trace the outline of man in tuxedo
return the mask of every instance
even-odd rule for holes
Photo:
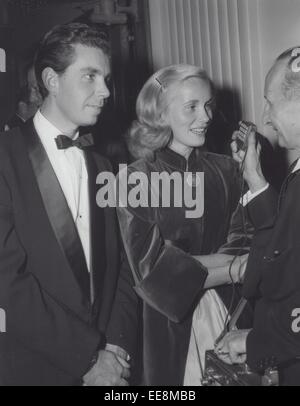
[[[118,233],[114,208],[99,209],[96,205],[96,178],[99,172],[111,170],[110,164],[93,150],[91,136],[79,137],[78,128],[95,124],[109,93],[106,82],[110,74],[109,51],[107,43],[97,30],[84,24],[74,23],[56,27],[45,36],[37,52],[35,60],[35,70],[43,100],[40,110],[23,126],[1,134],[0,139],[0,307],[6,313],[6,332],[0,334],[0,382],[5,385],[126,385],[129,374],[128,355],[123,349],[106,342],[105,333],[111,313],[118,276],[119,262]]]
[[[290,168],[289,173],[282,186],[279,197],[271,186],[267,184],[261,170],[259,156],[260,148],[256,146],[254,133],[249,138],[247,153],[238,150],[236,142],[232,144],[235,159],[240,163],[244,161],[244,177],[250,189],[244,201],[255,228],[256,232],[248,262],[244,287],[244,296],[257,298],[253,330],[247,331],[232,331],[217,345],[217,352],[221,359],[229,363],[247,362],[250,367],[260,372],[270,368],[277,367],[279,371],[279,385],[300,385],[300,274],[299,270],[300,256],[300,89],[300,48],[293,48],[286,51],[278,57],[267,76],[265,84],[265,94],[266,104],[264,112],[264,124],[271,126],[276,133],[280,146],[295,153],[298,158]]]

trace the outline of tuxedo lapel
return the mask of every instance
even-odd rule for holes
[[[90,300],[90,284],[88,271],[81,242],[71,213],[65,197],[48,157],[44,148],[35,130],[32,119],[23,126],[22,130],[32,166],[49,220],[56,237],[58,243],[71,268],[86,299]]]

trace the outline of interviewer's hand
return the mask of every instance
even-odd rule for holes
[[[223,361],[228,364],[238,364],[246,362],[246,340],[250,330],[234,330],[228,333],[227,333],[225,337],[218,343],[215,349],[215,352],[219,358]]]
[[[238,149],[236,141],[237,136],[237,132],[233,132],[231,147],[234,160],[239,163],[240,167],[243,172],[244,178],[248,184],[250,190],[253,194],[258,191],[267,185],[267,183],[264,177],[262,172],[260,160],[261,150],[261,146],[259,143],[256,145],[255,131],[253,130],[249,135],[247,141],[247,150],[243,151]]]
[[[124,360],[121,362],[115,354],[109,351],[101,350],[99,353],[98,358],[96,363],[90,371],[84,376],[83,380],[85,386],[128,386],[127,380],[130,376],[129,364]]]

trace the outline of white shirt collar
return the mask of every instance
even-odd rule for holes
[[[298,170],[300,170],[300,158],[299,158],[295,167],[293,171],[293,173]]]
[[[40,110],[38,110],[35,115],[33,119],[34,125],[37,132],[41,140],[44,145],[48,145],[52,150],[55,146],[55,149],[57,149],[55,141],[55,138],[59,135],[63,133],[57,128],[42,114]],[[78,138],[79,134],[79,132],[77,132],[74,138],[72,139],[74,139]]]

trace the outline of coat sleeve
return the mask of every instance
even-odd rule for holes
[[[254,236],[251,245],[243,288],[243,295],[248,298],[254,298],[259,296],[259,286],[261,278],[261,269],[263,265],[263,259],[266,247],[272,236],[275,221],[277,214],[277,210],[278,194],[270,185],[269,188],[254,199],[247,205],[247,209],[248,217],[254,228]]]
[[[125,205],[117,208],[123,242],[135,283],[135,291],[142,300],[174,322],[179,322],[185,317],[202,291],[207,275],[206,268],[184,251],[168,243],[164,239],[159,226],[154,217],[152,208],[141,207],[135,208]],[[118,185],[128,181],[119,175]]]
[[[248,216],[256,231],[257,230],[272,227],[274,223],[274,220],[277,214],[278,198],[278,194],[274,188],[270,185],[267,190],[263,192],[257,196],[246,206],[247,210]]]
[[[13,337],[25,347],[40,355],[53,365],[75,378],[80,378],[88,371],[91,360],[102,340],[102,336],[90,327],[69,309],[65,307],[46,291],[34,274],[30,272],[30,259],[19,240],[14,224],[14,208],[8,183],[0,167],[0,307],[6,312],[6,334]]]
[[[226,243],[220,247],[219,252],[222,253],[232,255],[242,255],[249,252],[251,242],[253,235],[254,229],[249,217],[247,210],[240,202],[244,192],[241,186],[242,186],[241,174],[237,165],[233,160],[226,177],[221,173],[218,175],[223,179],[224,189],[224,193],[227,198],[226,204],[230,217],[229,227],[227,235]]]
[[[136,358],[137,350],[138,332],[141,331],[139,327],[140,315],[140,307],[139,299],[134,289],[134,281],[126,256],[125,252],[123,252],[120,273],[117,286],[116,293],[111,316],[106,333],[107,339],[107,343],[116,345],[125,350],[130,356],[131,360]]]

